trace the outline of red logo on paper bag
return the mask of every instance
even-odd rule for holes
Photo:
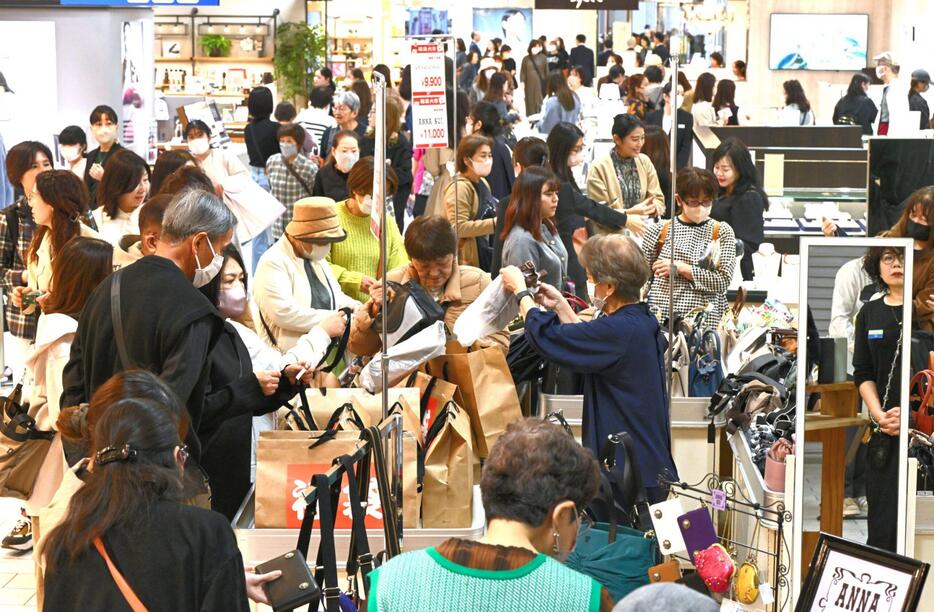
[[[306,507],[304,499],[304,492],[308,487],[313,475],[326,473],[330,468],[330,464],[287,464],[286,490],[284,499],[289,506],[286,510],[286,528],[299,529],[304,516]],[[369,529],[383,529],[383,518],[375,475],[375,468],[371,468],[368,497],[365,507],[365,526]],[[339,509],[335,524],[336,529],[350,529],[352,525],[352,516],[349,498],[349,488],[345,477],[342,482],[339,503]],[[314,528],[318,527],[319,519],[317,515],[314,522]]]

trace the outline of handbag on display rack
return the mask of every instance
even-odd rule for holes
[[[703,331],[699,329],[695,329],[690,342],[689,387],[689,397],[710,397],[715,393],[724,377],[721,361],[721,344],[719,335],[712,330]]]

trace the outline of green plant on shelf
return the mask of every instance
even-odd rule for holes
[[[274,67],[276,79],[280,81],[282,97],[288,99],[298,96],[308,97],[311,77],[317,69],[323,66],[327,44],[324,32],[320,26],[310,27],[302,23],[283,23],[276,29]]]
[[[232,44],[230,39],[222,35],[205,35],[200,37],[199,42],[201,46],[209,57],[221,57],[230,55]]]

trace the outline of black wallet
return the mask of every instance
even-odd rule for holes
[[[321,592],[307,564],[303,554],[296,549],[255,567],[255,573],[262,574],[281,569],[282,575],[277,579],[265,584],[271,607],[277,612],[288,611],[304,605],[311,603],[310,610],[317,610]]]

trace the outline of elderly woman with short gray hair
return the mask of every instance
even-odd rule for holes
[[[361,106],[360,99],[357,94],[351,91],[338,91],[332,98],[332,112],[337,125],[326,129],[323,133],[319,145],[319,155],[326,155],[332,148],[331,138],[340,131],[345,130],[356,132],[362,140],[366,132],[367,128],[366,124],[358,121],[358,116]]]
[[[525,323],[525,335],[529,342],[543,358],[559,366],[581,374],[583,379],[583,444],[598,455],[607,436],[622,431],[628,432],[634,443],[635,459],[651,502],[662,501],[668,494],[659,486],[658,475],[666,471],[676,479],[677,473],[671,453],[670,421],[665,394],[664,340],[657,320],[642,300],[641,292],[650,275],[650,270],[635,242],[626,236],[612,234],[592,237],[584,245],[579,258],[593,285],[597,315],[590,321],[581,321],[557,289],[544,283],[536,293],[526,287],[523,273],[513,265],[501,271],[505,288],[515,294]],[[620,451],[616,461],[625,462],[624,452]],[[538,308],[539,304],[553,312],[546,312]]]

